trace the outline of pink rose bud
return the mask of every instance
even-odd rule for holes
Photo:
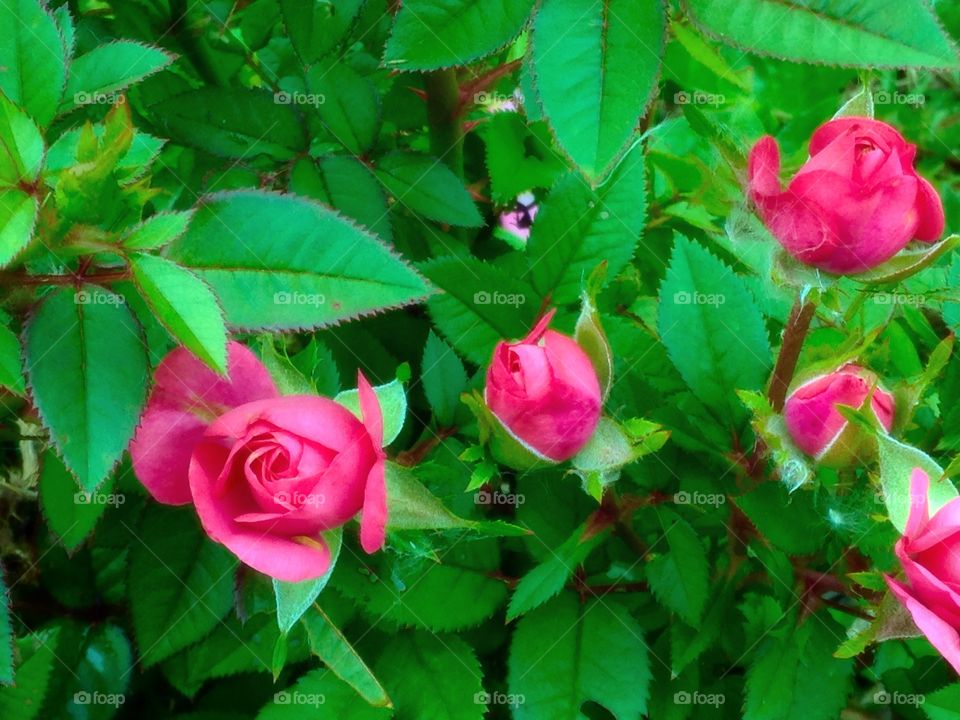
[[[911,474],[911,507],[904,534],[896,544],[895,551],[905,573],[907,584],[886,576],[886,581],[893,594],[909,612],[920,630],[959,674],[960,666],[960,578],[960,498],[955,498],[942,507],[930,519],[928,501],[929,477],[918,467]]]
[[[501,214],[499,221],[501,228],[525,243],[529,238],[533,222],[539,209],[533,194],[528,192],[518,196],[513,210]]]
[[[806,381],[791,392],[785,403],[784,416],[787,429],[795,444],[804,452],[829,466],[843,466],[856,459],[862,450],[865,439],[860,427],[850,424],[835,407],[841,405],[859,409],[873,389],[870,407],[875,417],[887,432],[892,427],[894,415],[894,397],[878,385],[876,375],[870,371],[852,364],[848,364],[835,371]]]
[[[861,273],[890,259],[914,239],[934,243],[944,231],[944,213],[940,197],[928,181],[916,174],[914,167],[916,148],[887,123],[860,117],[841,117],[821,125],[810,139],[809,158],[785,189],[781,188],[779,147],[773,137],[765,136],[753,147],[749,159],[749,195],[765,224],[785,249],[800,262],[837,274]]]
[[[511,343],[502,341],[496,346],[486,379],[485,400],[489,409],[511,435],[548,461],[561,462],[575,455],[592,436],[601,415],[601,391],[596,372],[587,354],[569,337],[548,329],[554,310],[541,319],[525,339]]]

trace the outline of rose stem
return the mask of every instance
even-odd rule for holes
[[[779,413],[783,410],[788,387],[793,377],[800,353],[816,309],[816,301],[806,299],[800,296],[793,306],[784,329],[782,344],[769,386],[768,396],[774,411]]]

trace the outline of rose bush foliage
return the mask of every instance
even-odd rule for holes
[[[948,1],[876,0],[871,4],[759,0],[402,0],[257,0],[246,2],[8,0],[0,3],[0,384],[4,446],[0,504],[0,718],[271,720],[308,717],[437,720],[606,718],[804,720],[957,717],[960,710],[960,565],[957,561],[960,371],[953,340],[960,323],[956,106],[960,12]]]

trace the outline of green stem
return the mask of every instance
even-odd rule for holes
[[[455,71],[452,69],[436,70],[425,75],[424,82],[427,95],[427,112],[431,151],[438,159],[443,161],[457,176],[462,178],[464,174],[463,133],[459,115],[460,109],[460,90]]]
[[[801,296],[795,303],[788,318],[784,331],[782,343],[769,387],[768,396],[774,411],[779,413],[783,410],[789,385],[793,377],[801,351],[817,305],[816,299]]]

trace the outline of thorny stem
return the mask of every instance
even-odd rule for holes
[[[816,300],[799,297],[790,312],[784,331],[782,344],[770,383],[768,397],[775,412],[781,412],[784,407],[788,388],[794,374],[800,353],[816,309]]]
[[[39,274],[35,275],[17,272],[0,272],[0,284],[7,285],[35,286],[40,285],[80,285],[85,283],[102,284],[126,280],[130,278],[130,272],[123,270],[89,274],[90,275],[76,274]]]
[[[427,94],[427,111],[431,151],[436,158],[443,160],[458,177],[463,177],[464,166],[463,147],[463,133],[459,117],[460,109],[460,90],[456,74],[452,68],[427,73],[424,77],[424,83]]]

